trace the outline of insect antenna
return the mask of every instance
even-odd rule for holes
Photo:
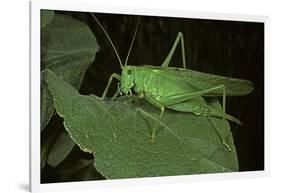
[[[113,48],[119,62],[121,70],[123,67],[123,65],[118,53],[116,49],[114,44],[106,31],[103,27],[102,25],[93,13],[91,13],[92,16],[101,28],[104,33],[109,41],[112,47]]]
[[[133,45],[135,40],[136,34],[137,33],[140,21],[140,18],[138,18],[138,20],[135,30],[132,41],[131,42],[128,52],[125,62],[124,66],[127,66],[127,63],[131,52],[132,48]]]

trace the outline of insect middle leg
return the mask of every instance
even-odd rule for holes
[[[163,67],[168,67],[170,63],[171,59],[173,56],[176,48],[180,40],[181,42],[181,48],[182,56],[183,68],[186,69],[186,59],[185,54],[184,39],[183,34],[180,32],[178,32],[176,39],[169,53],[165,59],[162,65],[160,66]]]
[[[161,110],[160,114],[159,119],[155,127],[152,128],[151,139],[151,143],[155,143],[156,130],[160,124],[159,124],[161,120],[164,113],[165,108],[159,101],[152,97],[148,95],[143,94],[145,93],[140,93],[139,96],[143,98],[152,105],[160,109]]]

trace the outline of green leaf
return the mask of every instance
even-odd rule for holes
[[[41,28],[43,28],[51,22],[54,16],[54,11],[52,10],[41,10]]]
[[[41,70],[49,69],[69,83],[77,89],[79,89],[86,71],[88,67],[94,60],[98,47],[95,36],[86,24],[70,16],[61,14],[55,14],[52,22],[42,29],[41,46]],[[41,129],[44,129],[54,112],[53,100],[46,86],[44,79],[41,79]]]
[[[72,140],[67,132],[63,131],[58,137],[51,149],[51,150],[48,156],[47,163],[54,167],[57,167],[67,156],[71,151],[75,145],[74,141]]]
[[[228,124],[224,124],[222,120],[217,118],[197,116],[190,114],[166,110],[162,119],[162,124],[158,128],[154,145],[150,143],[151,135],[151,129],[157,126],[157,121],[146,115],[145,111],[157,119],[159,116],[159,110],[150,105],[145,102],[132,103],[127,97],[122,97],[116,101],[106,100],[102,101],[92,96],[88,96],[80,95],[77,90],[48,70],[44,72],[44,77],[54,97],[54,102],[57,112],[64,120],[64,126],[76,143],[83,151],[95,154],[95,166],[98,172],[99,172],[108,179],[140,177],[157,176],[166,176],[192,174],[222,172],[238,171],[238,163],[235,148],[229,126]],[[223,136],[233,151],[230,151],[222,144],[221,139]],[[209,104],[214,107],[220,105],[216,101]]]

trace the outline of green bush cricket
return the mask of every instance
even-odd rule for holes
[[[110,43],[117,57],[122,71],[121,75],[114,73],[112,74],[104,91],[100,98],[104,99],[114,77],[119,81],[117,91],[113,98],[117,96],[118,92],[121,95],[132,95],[132,90],[141,98],[145,100],[154,106],[160,109],[161,113],[159,119],[160,122],[166,108],[177,111],[191,113],[200,116],[208,116],[219,117],[223,119],[223,121],[228,120],[239,124],[243,124],[237,119],[230,115],[226,114],[226,96],[242,96],[251,93],[254,88],[253,84],[251,81],[205,73],[192,70],[186,68],[186,63],[184,43],[184,38],[182,33],[178,32],[176,39],[173,44],[171,49],[161,66],[153,66],[149,65],[137,66],[127,65],[129,56],[137,33],[139,22],[138,23],[134,33],[132,41],[124,64],[123,64],[115,47],[111,39],[99,21],[94,14],[91,14],[103,31]],[[177,46],[180,42],[181,48],[183,68],[168,67]],[[213,108],[208,105],[204,97],[222,97],[222,111]],[[156,132],[156,128],[152,128],[151,141],[154,144]],[[222,138],[222,142],[227,145],[224,141]]]

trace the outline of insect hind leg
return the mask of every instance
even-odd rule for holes
[[[185,54],[184,39],[182,32],[178,32],[176,39],[169,53],[165,59],[162,65],[160,66],[163,67],[168,67],[173,56],[176,48],[180,40],[181,44],[182,60],[183,64],[183,68],[186,69],[186,58]]]
[[[220,90],[222,93],[223,102],[222,103],[223,112],[221,118],[222,116],[223,123],[226,123],[226,100],[226,91],[225,86],[226,85],[222,84],[212,88],[206,89],[191,93],[185,93],[174,95],[167,96],[162,98],[162,103],[167,107],[172,109],[174,108],[170,108],[174,105],[178,105],[187,101],[193,99],[197,97],[204,96],[213,96],[211,95],[207,95],[217,90]],[[224,137],[221,138],[223,144],[227,147],[228,150],[230,150],[230,146],[227,143]],[[197,115],[200,115],[200,112],[197,112]]]
[[[226,101],[226,93],[225,86],[222,84],[211,88],[206,89],[190,93],[191,92],[188,92],[180,94],[166,96],[161,99],[163,105],[168,106],[181,103],[197,97],[204,96],[209,96],[208,94],[218,90],[221,90],[223,99],[223,114],[224,112],[223,120],[225,120],[225,115],[226,107],[225,109]]]

